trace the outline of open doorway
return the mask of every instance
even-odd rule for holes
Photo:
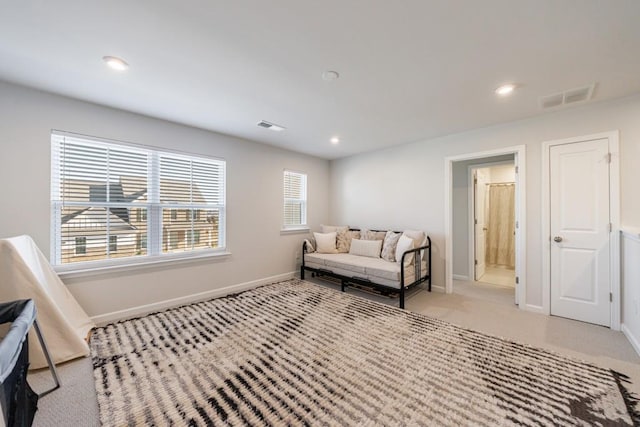
[[[515,262],[516,258],[515,233],[515,197],[516,193],[515,176],[515,165],[513,159],[508,161],[468,165],[470,220],[469,230],[470,264],[469,268],[471,281],[512,288],[515,296]]]
[[[526,270],[525,213],[525,146],[516,146],[507,148],[448,157],[445,160],[445,190],[446,194],[445,209],[445,265],[446,293],[454,292],[454,279],[457,292],[465,289],[476,294],[483,293],[486,288],[500,288],[501,300],[516,304],[522,308],[526,306]],[[494,213],[491,209],[491,201],[495,206],[506,205],[510,213],[506,214],[498,208]],[[480,169],[502,166],[504,170],[497,169],[492,179],[492,170],[486,171]],[[498,229],[490,230],[491,215],[495,216],[493,223]],[[474,171],[476,176],[480,182],[474,182]],[[480,210],[481,218],[475,216]],[[485,202],[476,205],[476,200]]]

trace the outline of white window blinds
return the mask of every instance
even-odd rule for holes
[[[201,249],[224,248],[225,161],[155,150],[150,148],[61,133],[52,132],[52,185],[51,192],[52,214],[52,263],[59,265],[79,262],[130,259],[134,257],[152,257],[175,252],[188,253]],[[197,241],[191,237],[197,234],[202,237]]]
[[[307,182],[307,178],[306,174],[284,170],[284,221],[283,225],[285,229],[306,226]]]
[[[221,224],[223,219],[225,194],[224,193],[224,162],[218,160],[198,158],[165,153],[160,153],[159,158],[159,199],[162,210],[164,233],[162,248],[163,253],[187,251],[201,248],[222,246]],[[197,234],[206,236],[206,239],[197,241],[191,237]]]

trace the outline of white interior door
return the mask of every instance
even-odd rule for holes
[[[486,223],[486,216],[487,184],[490,179],[488,169],[483,168],[474,170],[474,240],[475,244],[474,273],[474,279],[479,280],[485,273],[486,264],[485,247],[487,226]]]
[[[549,170],[550,198],[550,246],[551,314],[606,326],[610,326],[610,245],[609,241],[610,223],[609,164],[610,160],[608,138],[595,140],[551,146]]]

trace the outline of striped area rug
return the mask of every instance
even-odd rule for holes
[[[312,425],[453,425],[632,425],[633,402],[621,383],[626,380],[619,374],[549,352],[468,330],[440,321],[298,280],[291,280],[261,287],[233,296],[197,303],[96,329],[91,342],[96,387],[102,426]]]

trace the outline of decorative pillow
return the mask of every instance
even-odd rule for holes
[[[402,233],[406,236],[414,240],[414,244],[413,248],[417,248],[423,246],[426,242],[426,233],[420,230],[406,230]]]
[[[407,251],[414,248],[414,240],[402,234],[397,243],[396,251],[395,252],[396,262],[400,263],[402,259],[402,254]],[[404,267],[409,266],[412,262],[414,257],[413,253],[405,257],[404,263]]]
[[[349,248],[346,240],[346,232],[348,232],[349,228],[348,226],[337,226],[320,224],[321,232],[326,233],[336,232],[336,246],[338,253],[347,253]]]
[[[306,247],[307,253],[311,253],[315,252],[315,249],[313,243],[308,239],[304,239],[304,242],[306,242]]]
[[[319,253],[326,253],[330,254],[333,253],[337,253],[336,244],[336,232],[326,233],[318,233],[314,232],[314,237],[316,241],[316,251]]]
[[[347,229],[346,230],[337,232],[337,248],[340,253],[348,253],[350,249],[352,239],[360,239],[360,232]]]
[[[361,234],[359,230],[349,230],[348,232],[350,236],[350,239],[361,239]]]
[[[322,233],[338,232],[340,229],[344,229],[348,230],[350,226],[336,226],[326,225],[320,224],[321,232]]]
[[[398,241],[403,233],[395,233],[391,231],[387,231],[383,243],[381,257],[386,260],[391,262],[395,262],[396,260],[395,254]]]
[[[373,231],[366,229],[362,229],[361,232],[361,239],[364,240],[384,240],[386,233],[385,231]]]
[[[382,244],[382,240],[368,240],[352,239],[349,253],[353,255],[358,255],[368,257],[376,258],[380,258],[380,253]]]
[[[338,227],[336,231],[337,235],[336,240],[337,238],[337,244],[336,242],[337,249],[339,253],[348,253],[350,245],[351,239],[351,235],[349,234],[349,230],[347,226],[343,227]]]

